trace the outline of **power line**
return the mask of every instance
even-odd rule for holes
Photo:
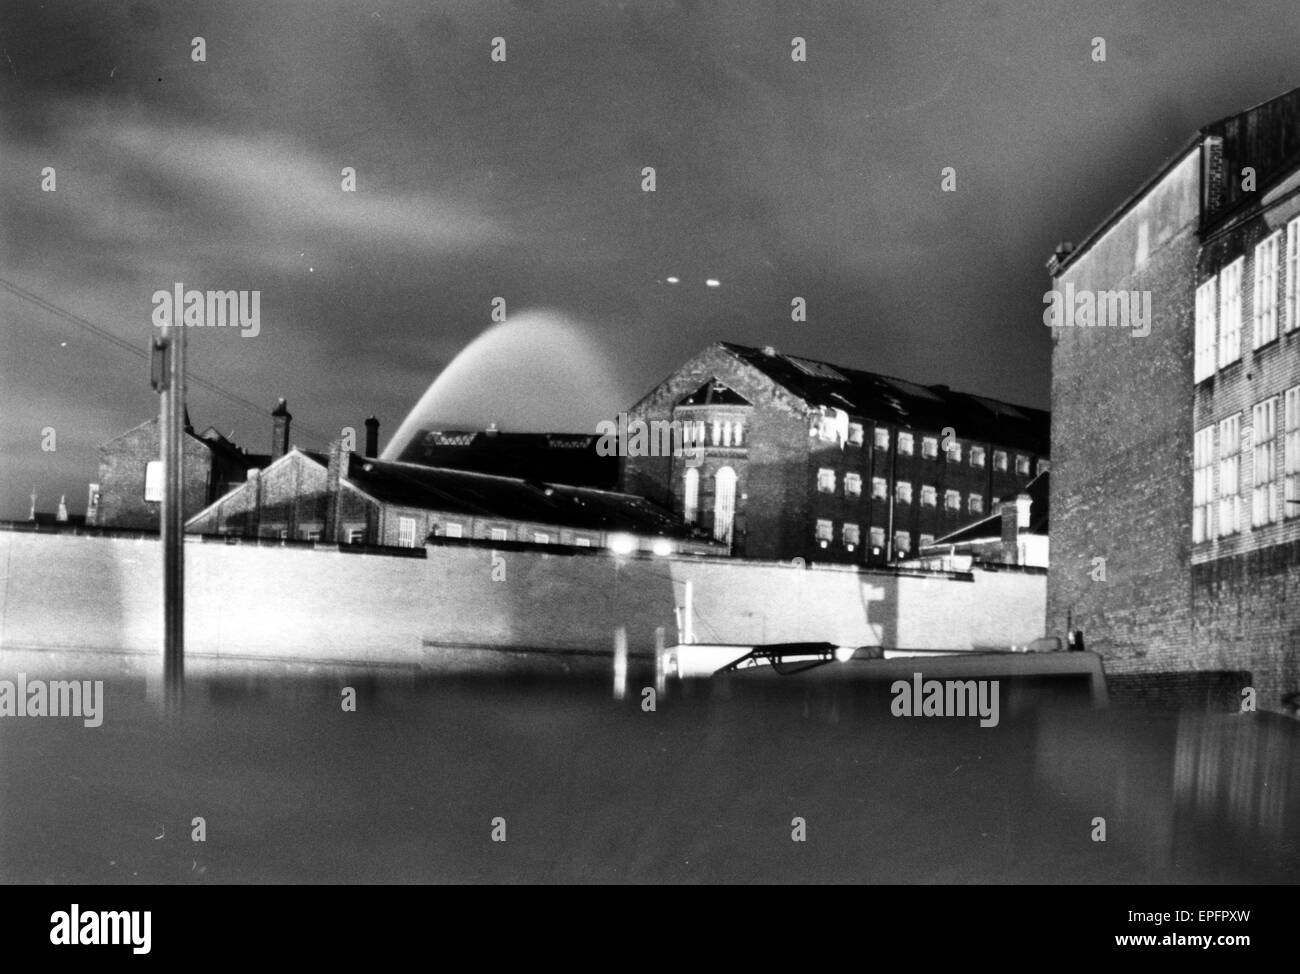
[[[5,279],[0,278],[0,287],[9,292],[145,361],[149,361],[150,353],[115,334],[67,310],[55,305],[35,294]],[[267,411],[265,407],[226,389],[214,381],[188,371],[186,382],[208,390],[232,403],[252,411],[264,417]],[[333,438],[304,425],[295,424],[294,429],[327,444]]]

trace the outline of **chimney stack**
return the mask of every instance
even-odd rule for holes
[[[1002,562],[1006,564],[1019,564],[1019,547],[1018,543],[1019,525],[1019,510],[1017,502],[1011,501],[1002,501],[1000,505]]]
[[[276,408],[272,411],[273,425],[273,438],[271,450],[271,459],[273,463],[287,453],[289,448],[290,428],[292,417],[287,408],[287,404],[285,398],[279,398]]]
[[[327,473],[326,496],[326,509],[324,529],[322,533],[322,540],[328,543],[339,543],[339,519],[338,515],[342,481],[349,477],[351,452],[345,449],[342,438],[331,441],[330,446]]]
[[[364,457],[372,459],[378,457],[378,449],[379,421],[376,417],[372,416],[365,419],[365,425],[366,431]]]

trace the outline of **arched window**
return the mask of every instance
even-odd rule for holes
[[[713,536],[717,540],[731,544],[735,509],[736,472],[728,466],[718,470],[715,477],[714,520]]]
[[[699,472],[697,468],[691,467],[686,470],[684,477],[684,522],[693,523],[697,520],[699,487]]]

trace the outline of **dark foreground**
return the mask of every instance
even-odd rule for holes
[[[1300,877],[1300,723],[1273,716],[1053,709],[1005,715],[997,728],[958,718],[892,718],[887,701],[844,687],[809,686],[793,680],[676,686],[647,713],[638,687],[616,703],[605,681],[246,681],[192,685],[182,721],[167,723],[137,684],[109,684],[103,726],[89,729],[76,719],[0,718],[0,880],[10,883],[705,882],[1138,883],[1296,882]],[[357,712],[341,710],[340,687],[357,688]],[[194,817],[203,817],[207,840],[193,841]]]

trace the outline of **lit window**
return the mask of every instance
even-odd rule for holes
[[[696,523],[698,512],[699,488],[699,472],[697,468],[689,467],[684,474],[684,492],[683,515],[684,521],[689,524]]]
[[[911,433],[899,432],[897,438],[897,451],[900,455],[909,456],[913,454],[913,437]]]
[[[862,479],[859,474],[850,472],[845,474],[844,481],[844,489],[846,496],[859,496],[861,493]]]
[[[721,445],[721,421],[715,418],[712,422],[712,443],[715,447]]]
[[[1219,508],[1217,536],[1225,536],[1235,533],[1239,528],[1239,476],[1240,418],[1238,413],[1221,421],[1218,426],[1219,446]]]
[[[455,538],[459,538],[463,537],[463,528],[461,524],[456,522],[447,522],[444,527],[443,533],[445,537]]]
[[[1050,471],[1051,467],[1050,461],[1041,457],[1037,462],[1037,469],[1039,473],[1042,473]]]
[[[937,489],[932,485],[922,485],[921,490],[921,505],[929,507],[933,507],[937,506]]]
[[[740,420],[736,420],[733,424],[732,440],[733,446],[740,447],[742,444],[742,428],[743,424]]]
[[[1210,278],[1198,287],[1196,294],[1195,317],[1195,341],[1194,382],[1200,382],[1214,374],[1215,367],[1216,341],[1217,278]]]
[[[1008,457],[1005,451],[998,450],[994,452],[994,466],[997,471],[1008,471]]]
[[[836,479],[834,471],[828,468],[820,468],[818,472],[818,477],[817,481],[818,491],[824,493],[833,493],[835,489],[835,483]]]
[[[887,428],[883,427],[876,427],[874,434],[875,446],[877,450],[888,450],[889,446],[889,432]]]
[[[533,542],[539,544],[546,544],[550,543],[550,538],[548,534],[544,532],[533,532]]]
[[[1300,517],[1300,386],[1286,390],[1284,404],[1284,492],[1283,517]]]
[[[1023,455],[1017,454],[1016,459],[1016,464],[1017,474],[1021,476],[1028,476],[1030,473],[1030,457]]]
[[[919,537],[919,541],[918,548],[922,550],[933,545],[935,540],[933,535],[929,534],[921,534]]]
[[[872,499],[887,499],[888,493],[887,494],[888,487],[887,482],[884,478],[878,477],[872,477]]]
[[[300,530],[300,535],[302,540],[315,542],[320,539],[320,529],[316,528],[304,528]]]
[[[1221,270],[1219,278],[1219,314],[1220,322],[1218,352],[1218,365],[1220,369],[1240,358],[1241,302],[1241,282],[1244,259],[1239,258]]]
[[[847,442],[852,445],[862,445],[864,437],[864,431],[861,423],[849,423]]]
[[[976,493],[970,493],[967,498],[968,504],[968,511],[972,514],[982,514],[984,510],[984,506],[983,495]]]
[[[163,473],[161,461],[149,461],[146,466],[145,474],[144,497],[145,501],[161,502],[163,494]]]
[[[1289,332],[1300,325],[1300,283],[1296,280],[1300,272],[1300,216],[1288,223],[1287,234],[1285,320],[1284,329]]]
[[[986,462],[985,451],[984,447],[972,446],[970,449],[970,465],[976,467],[984,467]]]
[[[1253,316],[1254,322],[1252,347],[1257,349],[1277,338],[1277,282],[1280,233],[1274,233],[1256,246],[1254,256]]]
[[[508,531],[506,528],[498,527],[492,527],[489,531],[489,538],[493,541],[504,541],[508,540]]]
[[[911,548],[910,534],[907,532],[895,532],[894,537],[894,547],[896,556],[906,555],[910,552]]]
[[[885,544],[885,530],[883,527],[873,526],[870,530],[870,539],[872,547],[878,549],[883,548]]]
[[[954,512],[960,512],[961,506],[961,495],[959,491],[955,490],[945,490],[945,509]]]
[[[922,442],[922,456],[929,459],[935,459],[938,455],[938,440],[933,437],[923,437]]]
[[[947,458],[949,462],[958,463],[962,462],[962,447],[959,441],[954,437],[949,442],[947,450]]]
[[[347,544],[359,544],[364,542],[365,534],[365,528],[349,528],[347,532]]]
[[[737,476],[733,468],[727,466],[719,469],[715,475],[714,506],[714,522],[713,535],[716,540],[731,544],[734,523],[735,499]]]
[[[1278,520],[1278,514],[1275,452],[1277,397],[1272,397],[1254,405],[1252,415],[1253,470],[1252,512],[1252,526],[1263,526]]]
[[[1194,439],[1193,466],[1194,470],[1193,489],[1193,542],[1198,543],[1208,540],[1212,535],[1212,513],[1215,496],[1213,477],[1214,443],[1214,426],[1210,425],[1196,432]]]
[[[842,536],[843,542],[848,551],[854,551],[860,542],[860,529],[858,524],[845,523],[842,527]]]
[[[818,519],[816,522],[815,537],[820,546],[824,548],[827,547],[833,538],[833,524],[830,520]]]
[[[895,498],[897,502],[910,504],[912,500],[912,483],[901,481],[896,483],[895,488]]]
[[[414,518],[408,517],[399,517],[398,545],[405,547],[415,547],[416,540],[416,522]]]
[[[587,537],[575,537],[574,541],[574,545],[578,547],[592,547],[592,540]]]

